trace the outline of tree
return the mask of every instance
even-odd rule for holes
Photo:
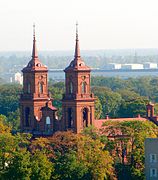
[[[7,168],[11,162],[12,157],[13,159],[13,154],[16,150],[17,146],[17,144],[15,140],[14,135],[13,137],[10,133],[6,132],[1,134],[0,135],[0,177],[6,172]]]
[[[8,112],[7,120],[7,124],[11,126],[12,128],[12,130],[19,130],[20,128],[20,112],[18,108],[16,111],[12,112]]]
[[[46,155],[42,152],[40,151],[36,151],[31,157],[31,162],[30,164],[32,171],[30,178],[33,180],[49,180],[53,171],[53,163],[49,161],[49,160]]]
[[[121,99],[122,101],[121,95],[115,92],[112,92],[110,89],[101,87],[95,87],[93,88],[92,89],[92,90],[94,93],[99,99],[102,105],[102,110],[103,112],[101,116],[102,118],[106,118],[104,117],[108,114],[111,117],[117,117],[118,112],[120,104],[121,104]]]
[[[88,168],[83,163],[78,160],[76,151],[70,151],[68,154],[68,152],[63,155],[59,154],[55,160],[55,170],[52,179],[67,180],[76,180],[87,179],[88,173]]]
[[[146,105],[148,101],[147,99],[143,99],[142,97],[140,98],[127,101],[125,101],[123,100],[121,104],[119,112],[118,111],[119,117],[136,117],[140,114],[142,116],[146,116]]]
[[[128,161],[130,164],[131,173],[131,177],[134,179],[144,179],[144,166],[145,162],[144,161],[145,157],[144,152],[144,144],[145,138],[150,137],[157,137],[158,133],[157,126],[151,122],[147,121],[141,121],[137,120],[139,121],[126,121],[122,122],[116,121],[110,121],[105,123],[104,126],[106,127],[102,133],[105,133],[108,137],[109,135],[115,137],[113,141],[109,139],[109,141],[106,146],[106,150],[107,148],[111,153],[115,159],[115,162],[119,163],[123,163],[125,159],[124,158],[126,157]],[[126,156],[124,156],[122,156],[124,151],[128,152],[128,154],[124,154]]]
[[[13,112],[17,110],[19,106],[19,96],[22,90],[22,89],[21,85],[15,84],[3,84],[5,85],[0,85],[0,114],[2,114],[7,116],[9,112]]]
[[[63,82],[53,83],[53,81],[50,81],[49,84],[49,92],[51,96],[54,100],[53,99],[53,104],[57,109],[58,107],[58,113],[60,119],[62,115],[62,105],[61,101],[64,91],[65,87]]]
[[[56,167],[61,173],[61,170],[68,173],[63,175],[66,178],[74,177],[73,171],[74,171],[78,174],[79,178],[81,175],[85,177],[85,175],[87,179],[113,179],[115,178],[113,166],[113,160],[109,153],[108,152],[104,150],[104,146],[101,142],[100,139],[93,139],[89,136],[85,136],[77,134],[73,134],[72,132],[58,132],[51,138],[49,138],[50,143],[49,143],[52,148],[55,152],[56,156],[52,159],[57,158],[57,161],[55,161],[55,173],[56,171]],[[64,162],[65,167],[64,168],[62,164],[61,166],[61,161]],[[80,172],[79,174],[77,166],[80,166]],[[68,161],[64,158],[69,159],[70,163],[65,163]],[[73,172],[71,173],[69,175],[69,172]],[[59,163],[58,165],[58,161],[59,159]],[[85,169],[88,168],[87,170]],[[88,170],[88,175],[87,173]]]
[[[16,151],[13,153],[13,157],[11,158],[9,163],[7,167],[6,166],[6,171],[3,176],[4,176],[4,179],[13,180],[27,180],[27,179],[29,180],[31,175],[31,166],[32,162],[30,162],[30,155],[29,151],[28,151],[25,149],[20,149],[20,151]]]
[[[11,129],[10,127],[6,125],[6,116],[2,115],[0,115],[0,134],[6,133],[10,133]]]
[[[100,140],[94,140],[89,137],[85,136],[82,136],[80,140],[79,142],[78,140],[78,149],[77,151],[79,160],[88,168],[89,176],[90,178],[88,179],[95,179],[93,180],[101,179],[99,180],[108,179],[115,179],[115,176],[113,166],[113,159],[110,155],[108,151],[104,150],[104,144],[101,143]]]
[[[98,97],[95,101],[95,119],[99,119],[100,118],[102,113],[103,113],[102,110],[102,105]]]

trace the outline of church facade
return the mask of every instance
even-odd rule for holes
[[[23,68],[22,73],[23,71],[23,93],[21,94],[20,101],[20,121],[21,131],[24,132],[29,132],[35,134],[51,134],[55,132],[56,130],[56,113],[57,109],[56,108],[52,106],[52,100],[48,92],[48,70],[46,66],[41,63],[38,57],[38,55],[36,47],[35,30],[34,29],[33,44],[32,57],[27,66]]]
[[[51,135],[57,131],[65,131],[70,130],[76,133],[80,133],[85,127],[92,125],[96,127],[97,129],[101,129],[104,122],[111,120],[114,121],[133,121],[137,120],[144,121],[149,120],[153,122],[158,125],[158,116],[154,116],[154,105],[150,103],[147,106],[147,116],[141,118],[139,114],[137,118],[124,118],[110,119],[110,118],[95,120],[95,98],[93,93],[91,93],[91,84],[90,86],[91,73],[90,75],[91,69],[85,63],[81,57],[80,52],[77,25],[76,27],[76,40],[74,58],[70,63],[64,70],[65,74],[65,92],[62,99],[62,118],[59,120],[57,117],[57,110],[52,104],[53,99],[50,96],[48,90],[48,70],[46,66],[42,64],[38,57],[38,53],[36,48],[35,27],[34,28],[32,57],[27,66],[23,68],[23,91],[20,98],[20,120],[21,132],[26,132],[31,133],[35,135]]]
[[[36,47],[35,29],[34,31],[33,40],[33,44],[32,57],[27,66],[22,70],[23,74],[23,92],[20,99],[20,124],[22,132],[28,132],[36,135],[48,135],[60,130],[66,131],[67,130],[71,130],[77,133],[81,132],[84,128],[90,125],[94,125],[94,114],[95,110],[94,105],[95,99],[93,94],[90,89],[90,75],[91,69],[85,63],[82,59],[80,55],[79,43],[78,36],[78,30],[76,25],[76,39],[75,52],[74,59],[71,61],[69,66],[64,70],[65,74],[65,83],[66,91],[63,96],[62,103],[62,119],[57,121],[56,114],[57,110],[52,104],[52,100],[49,95],[48,88],[48,70],[46,66],[42,64],[38,57],[38,53]]]

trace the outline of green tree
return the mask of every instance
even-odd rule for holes
[[[13,154],[16,150],[17,146],[17,144],[15,140],[14,135],[13,137],[10,133],[6,132],[5,133],[1,133],[0,136],[0,177],[2,177],[5,172],[6,172],[7,168],[11,162],[12,157],[13,159]]]
[[[106,146],[106,150],[107,148],[111,153],[115,159],[115,163],[122,163],[123,159],[122,154],[125,149],[128,154],[126,154],[127,159],[130,164],[130,170],[131,174],[130,174],[132,179],[141,179],[143,180],[145,178],[144,171],[144,166],[145,162],[144,161],[145,157],[144,150],[144,144],[145,138],[150,137],[157,137],[158,133],[157,126],[151,122],[147,121],[141,121],[137,120],[139,121],[126,121],[122,122],[116,121],[111,121],[107,122],[103,125],[107,128],[105,128],[104,132],[107,136],[109,135],[115,137],[114,141],[109,140],[109,141]]]
[[[146,116],[146,105],[148,101],[147,99],[143,99],[142,97],[140,98],[127,101],[125,101],[123,100],[118,113],[120,117],[137,117],[139,113],[142,116]]]
[[[30,165],[32,170],[31,177],[29,177],[33,180],[49,180],[51,176],[53,169],[53,162],[52,164],[44,153],[40,151],[36,151],[32,156],[31,158],[31,162]]]
[[[102,113],[103,113],[102,110],[102,106],[100,101],[98,97],[95,101],[95,119],[99,119],[100,118]]]
[[[55,170],[52,179],[67,180],[76,180],[87,179],[88,177],[88,170],[86,166],[81,162],[79,161],[77,157],[77,153],[75,151],[71,151],[64,154],[65,155],[58,154],[57,158],[55,160]]]
[[[103,112],[101,117],[104,118],[107,114],[111,117],[117,117],[119,108],[122,100],[121,95],[119,93],[113,92],[109,89],[107,88],[99,87],[95,87],[93,88],[92,89],[92,90],[94,93],[99,99],[102,105],[102,110]]]
[[[64,169],[63,171],[68,173],[63,175],[66,178],[74,177],[73,170],[77,173],[82,173],[77,175],[81,176],[81,174],[88,179],[115,179],[114,171],[113,166],[113,160],[109,153],[108,152],[104,150],[104,144],[101,143],[100,139],[93,139],[89,136],[84,136],[79,134],[75,134],[71,132],[58,132],[51,138],[49,138],[49,143],[54,151],[55,151],[56,156],[53,156],[53,159],[57,157],[58,157],[57,160],[59,160],[59,166],[56,166],[58,162],[56,160],[55,165],[55,167],[59,168],[58,170]],[[81,166],[80,172],[76,171],[78,166]],[[69,159],[70,164],[66,162],[68,161],[63,159]],[[65,162],[64,165],[66,166],[61,165],[61,162]],[[70,175],[68,172],[72,172]],[[85,167],[88,168],[86,171]],[[82,164],[83,166],[80,165]],[[88,175],[87,173],[88,170]]]
[[[28,150],[27,152],[26,149],[20,149],[20,151],[16,151],[13,153],[13,157],[11,158],[9,163],[7,167],[6,168],[6,173],[2,176],[4,176],[4,179],[9,180],[29,180],[31,175],[31,166],[32,162],[30,162],[30,156],[31,156]]]
[[[7,121],[7,123],[10,124],[8,125],[12,127],[12,130],[19,130],[20,128],[20,114],[19,107],[16,111],[12,112],[8,112]]]
[[[15,84],[3,84],[5,85],[0,85],[0,114],[2,114],[7,116],[9,112],[13,112],[17,110],[19,106],[19,96],[22,90],[22,89],[21,85]]]

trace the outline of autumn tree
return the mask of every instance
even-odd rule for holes
[[[125,121],[121,122],[117,121],[110,121],[104,124],[105,128],[102,133],[104,133],[108,136],[114,137],[112,138],[114,139],[109,139],[109,141],[106,146],[106,150],[107,148],[111,153],[115,159],[115,163],[116,161],[117,163],[119,158],[119,163],[123,163],[125,159],[124,160],[125,156],[130,164],[131,177],[134,179],[144,179],[144,157],[145,159],[144,150],[144,144],[145,138],[150,137],[157,137],[158,133],[157,126],[151,122],[147,121],[138,121],[134,120],[132,121]]]

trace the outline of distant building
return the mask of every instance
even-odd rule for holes
[[[121,64],[114,63],[110,63],[106,65],[105,68],[106,69],[108,70],[121,69]]]
[[[146,180],[157,180],[158,178],[158,138],[147,138],[145,141],[145,170]]]
[[[144,69],[157,69],[158,68],[157,63],[155,63],[147,62],[143,64]]]
[[[23,77],[21,73],[17,72],[16,74],[15,72],[14,78],[15,82],[20,83],[18,84],[23,84]]]
[[[143,69],[143,64],[122,64],[122,65],[121,69],[128,70],[141,69]]]

